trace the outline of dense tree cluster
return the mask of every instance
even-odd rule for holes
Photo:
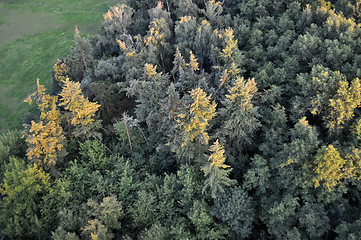
[[[224,1],[176,0],[125,0],[106,11],[100,34],[90,39],[84,39],[76,28],[72,54],[55,63],[49,92],[37,81],[37,91],[26,99],[30,104],[34,101],[38,106],[38,116],[24,123],[25,130],[9,132],[0,136],[0,239],[125,239],[361,239],[361,82],[361,0],[306,0],[228,0]]]

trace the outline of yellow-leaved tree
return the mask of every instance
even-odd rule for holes
[[[177,115],[179,116],[178,123],[184,131],[183,132],[183,137],[182,148],[195,140],[203,144],[208,144],[209,138],[208,134],[206,131],[209,121],[215,116],[216,112],[216,103],[211,101],[211,96],[207,96],[205,92],[199,87],[190,92],[193,102],[188,108],[189,112]]]
[[[226,95],[227,100],[227,104],[231,104],[231,103],[235,104],[243,110],[241,111],[250,111],[253,107],[253,103],[252,105],[251,100],[254,96],[257,91],[257,87],[254,78],[250,79],[247,80],[249,81],[245,81],[243,77],[239,77],[237,76],[232,87],[230,88],[229,92],[230,93]]]
[[[61,61],[62,60],[58,60],[54,65],[53,67],[54,73],[54,77],[56,81],[60,82],[64,82],[66,79],[68,75],[69,70],[67,66],[66,67],[66,63]]]
[[[329,100],[330,114],[328,124],[331,130],[333,130],[337,128],[341,128],[345,122],[353,118],[354,114],[354,110],[361,105],[361,86],[359,78],[355,78],[352,82],[350,87],[347,80],[345,79],[339,82],[339,88],[337,89],[337,93],[335,97]]]
[[[228,178],[228,175],[231,170],[230,166],[225,164],[226,157],[224,156],[225,151],[217,139],[215,143],[210,147],[209,151],[213,153],[207,158],[210,163],[201,169],[203,170],[207,178],[204,190],[209,187],[211,190],[211,194],[213,198],[216,198],[217,194],[224,191],[222,187],[231,185],[235,182]]]
[[[57,106],[58,96],[51,96],[45,93],[46,90],[44,86],[39,83],[37,79],[37,92],[29,96],[25,101],[32,105],[33,99],[35,99],[41,112],[40,118],[39,122],[32,121],[31,126],[27,128],[28,132],[25,136],[29,146],[27,153],[28,159],[48,169],[55,165],[58,153],[62,149],[64,137],[62,127],[60,126],[61,118],[61,114]]]
[[[246,80],[242,77],[237,76],[229,87],[228,94],[225,95],[226,97],[222,103],[224,107],[219,110],[219,115],[223,121],[219,123],[221,126],[217,131],[216,136],[223,140],[229,150],[232,154],[237,154],[236,151],[240,152],[252,145],[255,132],[261,125],[258,119],[259,115],[256,107],[253,103],[252,100],[255,96],[257,92],[257,87],[254,78]]]
[[[326,188],[330,191],[339,185],[345,180],[361,180],[361,150],[357,148],[354,148],[350,151],[341,155],[337,148],[335,148],[332,144],[327,146],[322,146],[318,151],[316,155],[314,163],[315,165],[313,169],[314,175],[312,179],[315,188],[316,187],[322,186]]]
[[[346,163],[346,161],[342,158],[337,150],[332,144],[328,146],[323,146],[318,152],[316,156],[315,162],[316,166],[314,169],[315,177],[313,178],[314,186],[317,187],[323,184],[326,188],[330,190],[337,185],[344,177],[343,169]]]
[[[94,117],[96,112],[100,106],[99,104],[92,102],[85,98],[80,87],[80,83],[71,81],[67,77],[64,82],[64,85],[60,94],[61,97],[59,106],[64,106],[65,110],[69,110],[68,121],[73,125],[81,125],[85,126],[94,122]]]
[[[53,170],[59,153],[62,149],[65,138],[65,134],[61,125],[63,119],[67,123],[76,126],[80,133],[78,135],[83,134],[93,128],[94,124],[94,116],[100,105],[96,103],[91,102],[83,96],[79,83],[70,81],[66,74],[67,70],[66,64],[59,61],[54,65],[55,79],[62,83],[62,90],[60,94],[61,99],[59,100],[58,96],[52,96],[46,93],[46,88],[37,81],[37,92],[29,96],[25,101],[31,104],[35,100],[41,113],[39,122],[32,121],[30,126],[26,127],[27,131],[24,135],[29,146],[27,152],[28,159],[35,162],[47,170]],[[58,106],[63,106],[66,111],[62,113]],[[90,134],[88,136],[94,136]]]
[[[222,49],[219,54],[218,64],[214,67],[219,70],[220,78],[220,87],[229,87],[232,81],[231,80],[237,77],[241,72],[241,66],[243,59],[243,57],[237,45],[237,41],[234,36],[234,31],[232,28],[228,28],[222,31],[215,30],[214,33],[215,36],[223,40],[224,45]]]
[[[182,100],[183,104],[179,103],[179,107],[177,107],[175,118],[176,123],[175,132],[169,136],[172,140],[166,144],[171,147],[171,151],[175,152],[179,159],[187,159],[189,165],[191,163],[191,159],[195,160],[199,163],[203,164],[204,153],[208,147],[209,137],[207,130],[210,120],[216,115],[216,103],[211,101],[211,95],[208,95],[199,87],[190,91],[190,95],[185,96]]]

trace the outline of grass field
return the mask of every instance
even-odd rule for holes
[[[109,7],[115,5],[120,1],[78,0],[77,1],[71,0],[15,0],[0,1],[0,132],[21,127],[22,119],[24,115],[30,108],[23,100],[31,93],[35,91],[35,87],[36,79],[39,78],[41,83],[48,86],[53,64],[59,58],[66,56],[70,51],[73,45],[73,36],[76,25],[82,34],[94,34],[98,32],[102,21],[102,17]]]

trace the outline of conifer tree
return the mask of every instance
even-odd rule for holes
[[[206,129],[208,126],[208,122],[215,116],[216,112],[216,102],[210,102],[211,96],[207,96],[205,92],[200,88],[196,88],[191,91],[190,94],[193,101],[191,105],[188,108],[190,112],[179,114],[178,117],[179,117],[178,124],[182,128],[184,132],[182,133],[183,139],[182,147],[187,145],[195,140],[200,143],[207,145],[209,140],[208,132],[207,134]]]
[[[185,93],[190,90],[195,88],[199,82],[200,82],[202,77],[205,77],[201,75],[203,74],[198,74],[199,70],[199,65],[198,60],[195,56],[191,50],[189,53],[189,63],[186,63],[178,47],[177,48],[173,65],[174,63],[173,68],[171,72],[172,73],[174,78],[175,78],[175,84],[178,88],[181,93]]]
[[[163,65],[170,60],[169,59],[171,53],[171,49],[169,41],[172,34],[171,30],[172,20],[169,12],[163,10],[164,7],[162,2],[160,0],[156,7],[149,10],[149,14],[151,18],[151,20],[147,34],[144,38],[145,50],[144,54],[147,62],[159,65],[166,69],[170,66]]]
[[[255,210],[252,204],[253,200],[244,188],[237,186],[231,188],[218,196],[215,200],[215,204],[213,206],[212,213],[219,218],[224,222],[230,227],[234,234],[230,235],[230,237],[239,238],[244,239],[251,234],[254,220],[255,222]]]
[[[6,235],[7,236],[13,239],[25,238],[30,239],[39,239],[45,234],[47,225],[42,216],[43,207],[44,197],[50,190],[51,185],[49,175],[40,167],[35,164],[26,165],[25,161],[16,158],[12,158],[6,166],[5,176],[0,185],[0,191],[1,195],[0,206],[1,211],[0,220],[0,225]]]
[[[104,30],[103,34],[98,36],[96,39],[97,50],[98,50],[97,54],[101,56],[104,54],[107,56],[113,56],[119,54],[119,44],[115,41],[120,40],[127,45],[132,45],[134,42],[133,38],[131,34],[131,29],[129,29],[133,22],[132,16],[135,10],[125,4],[119,4],[111,8],[104,15],[104,21],[103,26]]]
[[[241,68],[243,64],[243,58],[242,54],[238,48],[238,40],[234,39],[234,30],[231,28],[226,28],[228,29],[220,30],[216,29],[213,33],[214,37],[222,40],[221,46],[221,50],[217,47],[213,50],[212,59],[218,64],[213,67],[218,70],[219,82],[220,83],[216,83],[216,86],[227,88],[226,89],[230,87],[232,80],[236,78],[239,74],[243,72]]]
[[[174,84],[170,84],[170,85],[167,90],[167,96],[166,98],[162,100],[161,108],[160,111],[162,115],[162,123],[160,129],[160,130],[165,136],[170,137],[175,135],[175,131],[176,121],[177,116],[180,112],[181,108],[181,101],[179,95],[179,94],[176,90]]]
[[[350,86],[344,75],[339,72],[330,70],[321,66],[314,66],[310,75],[300,75],[298,81],[302,88],[302,96],[308,100],[302,100],[297,96],[294,105],[294,109],[298,111],[297,114],[301,113],[305,114],[307,109],[309,111],[314,115],[322,115],[322,118],[326,126],[330,129],[330,133],[336,132],[344,127],[347,122],[354,116],[354,111],[361,103],[360,87],[361,87],[359,79],[356,78],[352,81]]]
[[[224,25],[225,20],[224,18],[226,17],[221,15],[223,11],[222,2],[213,0],[210,0],[205,3],[205,8],[203,11],[204,13],[210,21],[212,25],[214,25],[218,27],[223,27]]]
[[[130,81],[130,86],[126,89],[128,96],[136,96],[137,108],[136,112],[138,120],[147,122],[148,128],[151,132],[151,130],[155,131],[159,129],[160,120],[160,116],[161,102],[165,97],[166,90],[168,86],[168,75],[166,75],[161,72],[157,72],[157,66],[155,65],[146,63],[143,69],[143,76],[139,79]]]
[[[198,16],[199,12],[199,8],[195,2],[190,0],[180,0],[175,2],[177,7],[175,12],[178,18],[185,16],[199,17]]]
[[[219,143],[218,138],[213,145],[209,149],[212,153],[207,160],[211,163],[202,168],[207,178],[204,189],[209,187],[211,190],[211,194],[213,198],[216,198],[218,194],[224,192],[223,188],[234,184],[234,180],[229,179],[229,173],[231,170],[228,165],[224,164],[226,158],[224,155],[225,150],[223,148]]]
[[[60,106],[64,106],[65,110],[69,110],[70,115],[69,118],[69,122],[73,125],[81,125],[85,126],[94,122],[94,117],[96,112],[100,106],[99,104],[91,102],[82,95],[82,91],[80,87],[80,83],[73,82],[66,78],[64,82],[63,81],[64,85],[60,94],[59,93],[60,99]]]
[[[28,142],[29,146],[27,153],[29,159],[48,169],[54,167],[57,159],[58,153],[62,148],[64,139],[63,130],[60,124],[62,116],[57,106],[58,96],[51,96],[45,93],[45,87],[39,83],[37,79],[37,92],[29,96],[25,101],[31,105],[34,97],[37,101],[38,106],[41,113],[39,122],[32,121],[30,128],[26,134],[26,142]]]
[[[350,87],[348,82],[344,80],[339,82],[339,88],[337,89],[337,93],[335,97],[329,100],[330,116],[328,122],[330,128],[333,129],[339,128],[347,121],[351,119],[354,115],[354,109],[360,106],[361,102],[361,89],[360,80],[356,77],[352,82]]]
[[[222,104],[226,107],[221,109],[219,114],[222,119],[228,119],[222,123],[222,127],[219,129],[217,134],[225,139],[227,143],[231,146],[231,149],[241,151],[244,146],[251,144],[253,135],[260,125],[258,118],[259,116],[257,111],[257,107],[253,106],[252,101],[257,91],[257,88],[254,79],[250,79],[246,82],[242,76],[242,78],[237,76],[225,99]]]
[[[53,68],[54,72],[54,77],[56,81],[60,84],[65,81],[69,74],[69,69],[66,64],[66,63],[60,60],[59,60],[54,64]]]
[[[92,54],[92,47],[89,41],[86,39],[80,36],[80,33],[77,27],[75,28],[74,41],[75,45],[73,51],[73,55],[68,59],[67,63],[69,67],[68,69],[69,71],[68,76],[70,76],[73,81],[82,81],[84,77],[92,66],[94,61]]]

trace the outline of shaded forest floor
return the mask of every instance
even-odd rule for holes
[[[8,129],[13,129],[19,127],[25,113],[30,110],[28,104],[23,103],[23,99],[31,93],[35,91],[36,83],[36,79],[39,78],[41,83],[48,86],[52,67],[56,59],[63,57],[72,49],[74,29],[77,25],[82,34],[93,34],[97,32],[102,21],[102,14],[111,6],[115,5],[118,1],[108,1],[86,0],[73,1],[69,0],[62,1],[50,0],[17,0],[16,3],[9,1],[0,2],[0,120],[0,132],[4,132]]]

